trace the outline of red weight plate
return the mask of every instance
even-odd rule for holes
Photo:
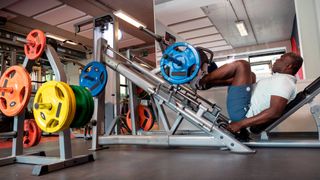
[[[39,133],[38,128],[34,120],[25,120],[24,123],[24,132],[23,143],[24,147],[31,147],[36,145],[37,143],[38,145],[37,139],[38,141],[38,135]]]
[[[46,46],[46,37],[44,33],[40,30],[34,29],[36,30],[32,30],[27,36],[26,41],[27,39],[27,44],[24,45],[24,52],[28,59],[33,60],[34,60],[40,57],[44,51],[44,50]]]
[[[143,129],[144,131],[148,131],[152,128],[154,123],[154,119],[152,114],[149,108],[145,106],[141,105],[138,106],[139,124],[138,122],[139,126],[138,129]],[[132,129],[131,118],[130,114],[130,110],[129,110],[126,117],[126,122],[131,131]]]
[[[27,105],[31,95],[31,79],[29,74],[23,67],[17,66],[13,66],[9,68],[8,68],[1,77],[0,80],[0,109],[5,115],[10,116],[14,116],[19,114],[26,106]]]

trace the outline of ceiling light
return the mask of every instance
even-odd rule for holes
[[[78,44],[74,42],[68,41],[65,40],[67,39],[62,38],[62,37],[47,33],[46,32],[46,37],[50,38],[63,42],[66,41],[66,44],[67,43],[73,45],[78,45]]]
[[[136,27],[139,28],[141,27],[146,28],[146,25],[143,24],[138,21],[124,12],[120,10],[113,12],[114,15],[123,20]]]
[[[123,36],[122,32],[119,28],[118,30],[118,40],[121,40]]]
[[[248,34],[248,32],[245,25],[244,21],[240,20],[242,21],[236,21],[235,23],[237,28],[240,33],[241,36],[247,36]]]

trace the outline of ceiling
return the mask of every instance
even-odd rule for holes
[[[295,13],[294,0],[196,0],[153,0],[121,0],[1,0],[0,7],[0,16],[6,16],[9,20],[5,27],[9,30],[25,34],[36,28],[86,45],[92,48],[92,23],[84,27],[80,33],[75,34],[73,25],[77,23],[110,13],[115,10],[123,10],[141,22],[147,25],[148,29],[154,31],[154,20],[156,19],[162,23],[165,27],[181,39],[194,45],[208,48],[215,52],[220,51],[226,51],[241,47],[252,46],[285,40],[290,38]],[[149,46],[154,44],[154,40],[141,31],[123,21],[119,20],[120,29],[124,32],[123,37],[119,43],[119,48]],[[236,20],[243,20],[249,33],[248,36],[241,37],[235,25]]]
[[[205,47],[215,52],[220,51],[229,50],[240,47],[251,46],[291,39],[290,38],[295,14],[294,0],[205,0],[198,1],[190,0],[155,0],[155,11],[156,19],[182,39],[196,46],[200,46]],[[243,20],[248,31],[248,36],[241,36],[234,22],[238,20]]]
[[[116,10],[122,10],[132,15],[147,26],[150,30],[154,30],[154,22],[153,1],[147,0],[84,0],[1,0],[0,9],[0,15],[9,18],[5,28],[18,33],[27,34],[33,29],[37,28],[49,33],[63,37],[86,45],[92,48],[92,41],[93,35],[92,24],[82,27],[80,33],[75,34],[74,24],[93,19],[93,17],[99,17]],[[143,45],[154,44],[154,40],[136,28],[120,20],[119,22],[119,26],[122,31],[123,37],[119,43],[119,48]],[[139,12],[135,10],[139,8]]]

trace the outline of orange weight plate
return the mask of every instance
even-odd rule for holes
[[[19,114],[26,106],[27,105],[31,95],[31,79],[29,74],[23,67],[17,66],[13,66],[9,68],[8,68],[1,77],[0,80],[0,110],[7,116],[14,116]]]
[[[154,123],[154,118],[152,114],[152,113],[148,107],[141,105],[139,105],[138,108],[139,123],[137,124],[139,125],[138,129],[143,129],[144,131],[148,131],[153,127]],[[126,117],[126,122],[131,131],[132,129],[131,118],[130,114],[130,110],[129,110]]]
[[[36,30],[33,30],[28,34],[26,39],[27,41],[27,42],[24,46],[24,52],[28,59],[33,60],[34,60],[40,57],[44,51],[44,50],[46,46],[46,37],[44,33],[40,30],[34,29]]]

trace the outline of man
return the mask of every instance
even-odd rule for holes
[[[206,75],[202,79],[195,80],[191,83],[191,87],[203,90],[216,86],[220,86],[225,85],[229,86],[227,98],[227,108],[229,117],[232,122],[228,125],[227,129],[234,133],[237,133],[248,127],[266,123],[275,119],[281,116],[286,106],[296,95],[296,78],[293,76],[298,72],[304,60],[298,55],[294,53],[286,53],[276,60],[272,68],[273,74],[271,77],[263,79],[255,83],[255,75],[251,72],[250,65],[247,61],[241,60],[235,61],[229,64],[226,64]]]

